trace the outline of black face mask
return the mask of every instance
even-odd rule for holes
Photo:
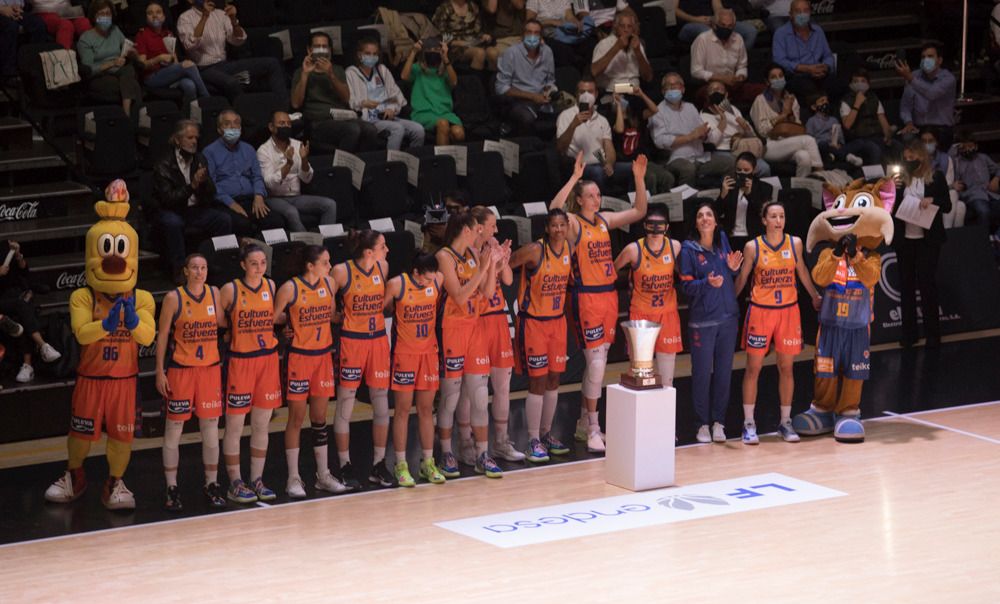
[[[907,173],[912,174],[920,168],[921,162],[918,160],[904,160],[903,165],[907,172]]]
[[[825,104],[817,106],[816,111],[825,115],[829,115],[830,107],[829,103],[825,103]]]
[[[968,149],[962,148],[959,153],[962,157],[966,159],[971,159],[975,157],[978,151],[977,147]]]
[[[180,154],[186,161],[190,161],[195,155],[195,152],[191,151],[188,151],[184,149],[179,147],[178,150]]]
[[[661,235],[666,233],[667,229],[667,223],[662,221],[645,221],[644,226],[645,232],[650,235]]]
[[[718,105],[722,103],[725,99],[725,95],[720,92],[714,92],[709,95],[708,100],[711,105]]]
[[[287,141],[291,138],[292,128],[288,126],[282,126],[276,128],[275,136],[278,140]]]
[[[428,67],[436,68],[441,65],[442,61],[442,57],[440,53],[434,52],[426,52],[425,55],[425,60]]]
[[[726,41],[730,38],[734,31],[734,28],[716,27],[714,30],[715,35],[722,41]]]

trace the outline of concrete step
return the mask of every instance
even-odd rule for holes
[[[913,4],[905,5],[885,3],[890,5],[875,10],[816,16],[815,20],[823,29],[825,33],[854,32],[874,29],[879,30],[911,26],[919,26],[921,17],[920,18],[919,9],[915,10]]]
[[[64,167],[66,162],[46,143],[39,141],[32,141],[30,147],[5,150],[0,152],[0,173],[47,168]]]
[[[22,243],[27,242],[40,241],[63,240],[82,237],[94,222],[95,218],[91,216],[64,216],[62,217],[28,219],[19,221],[0,223],[0,240],[9,239],[15,239]]]
[[[2,117],[0,120],[0,149],[4,150],[23,149],[31,148],[33,132],[32,126],[26,121],[11,117]]]
[[[12,187],[0,187],[0,222],[17,222],[39,218],[61,217],[71,215],[80,216],[84,215],[92,216],[94,195],[90,188],[79,183],[63,181],[38,184],[20,185]]]

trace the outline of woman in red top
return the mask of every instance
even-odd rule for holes
[[[202,80],[197,66],[190,60],[179,61],[176,52],[177,37],[165,26],[164,12],[163,7],[154,0],[147,5],[146,11],[147,27],[140,29],[135,38],[136,50],[144,67],[143,82],[146,87],[152,89],[181,88],[184,104],[189,105],[194,99],[210,95]],[[173,48],[168,48],[164,40],[168,38],[172,39]]]

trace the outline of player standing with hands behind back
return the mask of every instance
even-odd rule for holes
[[[647,158],[640,154],[632,165],[636,191],[634,207],[620,212],[601,212],[601,190],[593,181],[581,180],[586,166],[582,152],[577,156],[572,176],[551,202],[548,209],[564,209],[570,194],[575,194],[579,208],[578,213],[569,214],[569,240],[573,255],[573,306],[580,340],[586,360],[582,388],[583,405],[575,439],[586,442],[590,452],[603,452],[605,448],[604,438],[599,426],[597,404],[601,395],[608,351],[614,339],[618,318],[618,297],[615,288],[616,277],[609,234],[610,229],[628,225],[641,220],[647,213],[647,199],[645,180]]]

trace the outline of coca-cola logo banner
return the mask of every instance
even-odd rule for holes
[[[55,287],[57,290],[76,289],[87,285],[85,275],[85,271],[75,272],[71,273],[64,271],[56,278]]]
[[[38,218],[39,201],[32,201],[30,202],[23,202],[19,204],[12,204],[0,203],[0,222],[28,220]]]

